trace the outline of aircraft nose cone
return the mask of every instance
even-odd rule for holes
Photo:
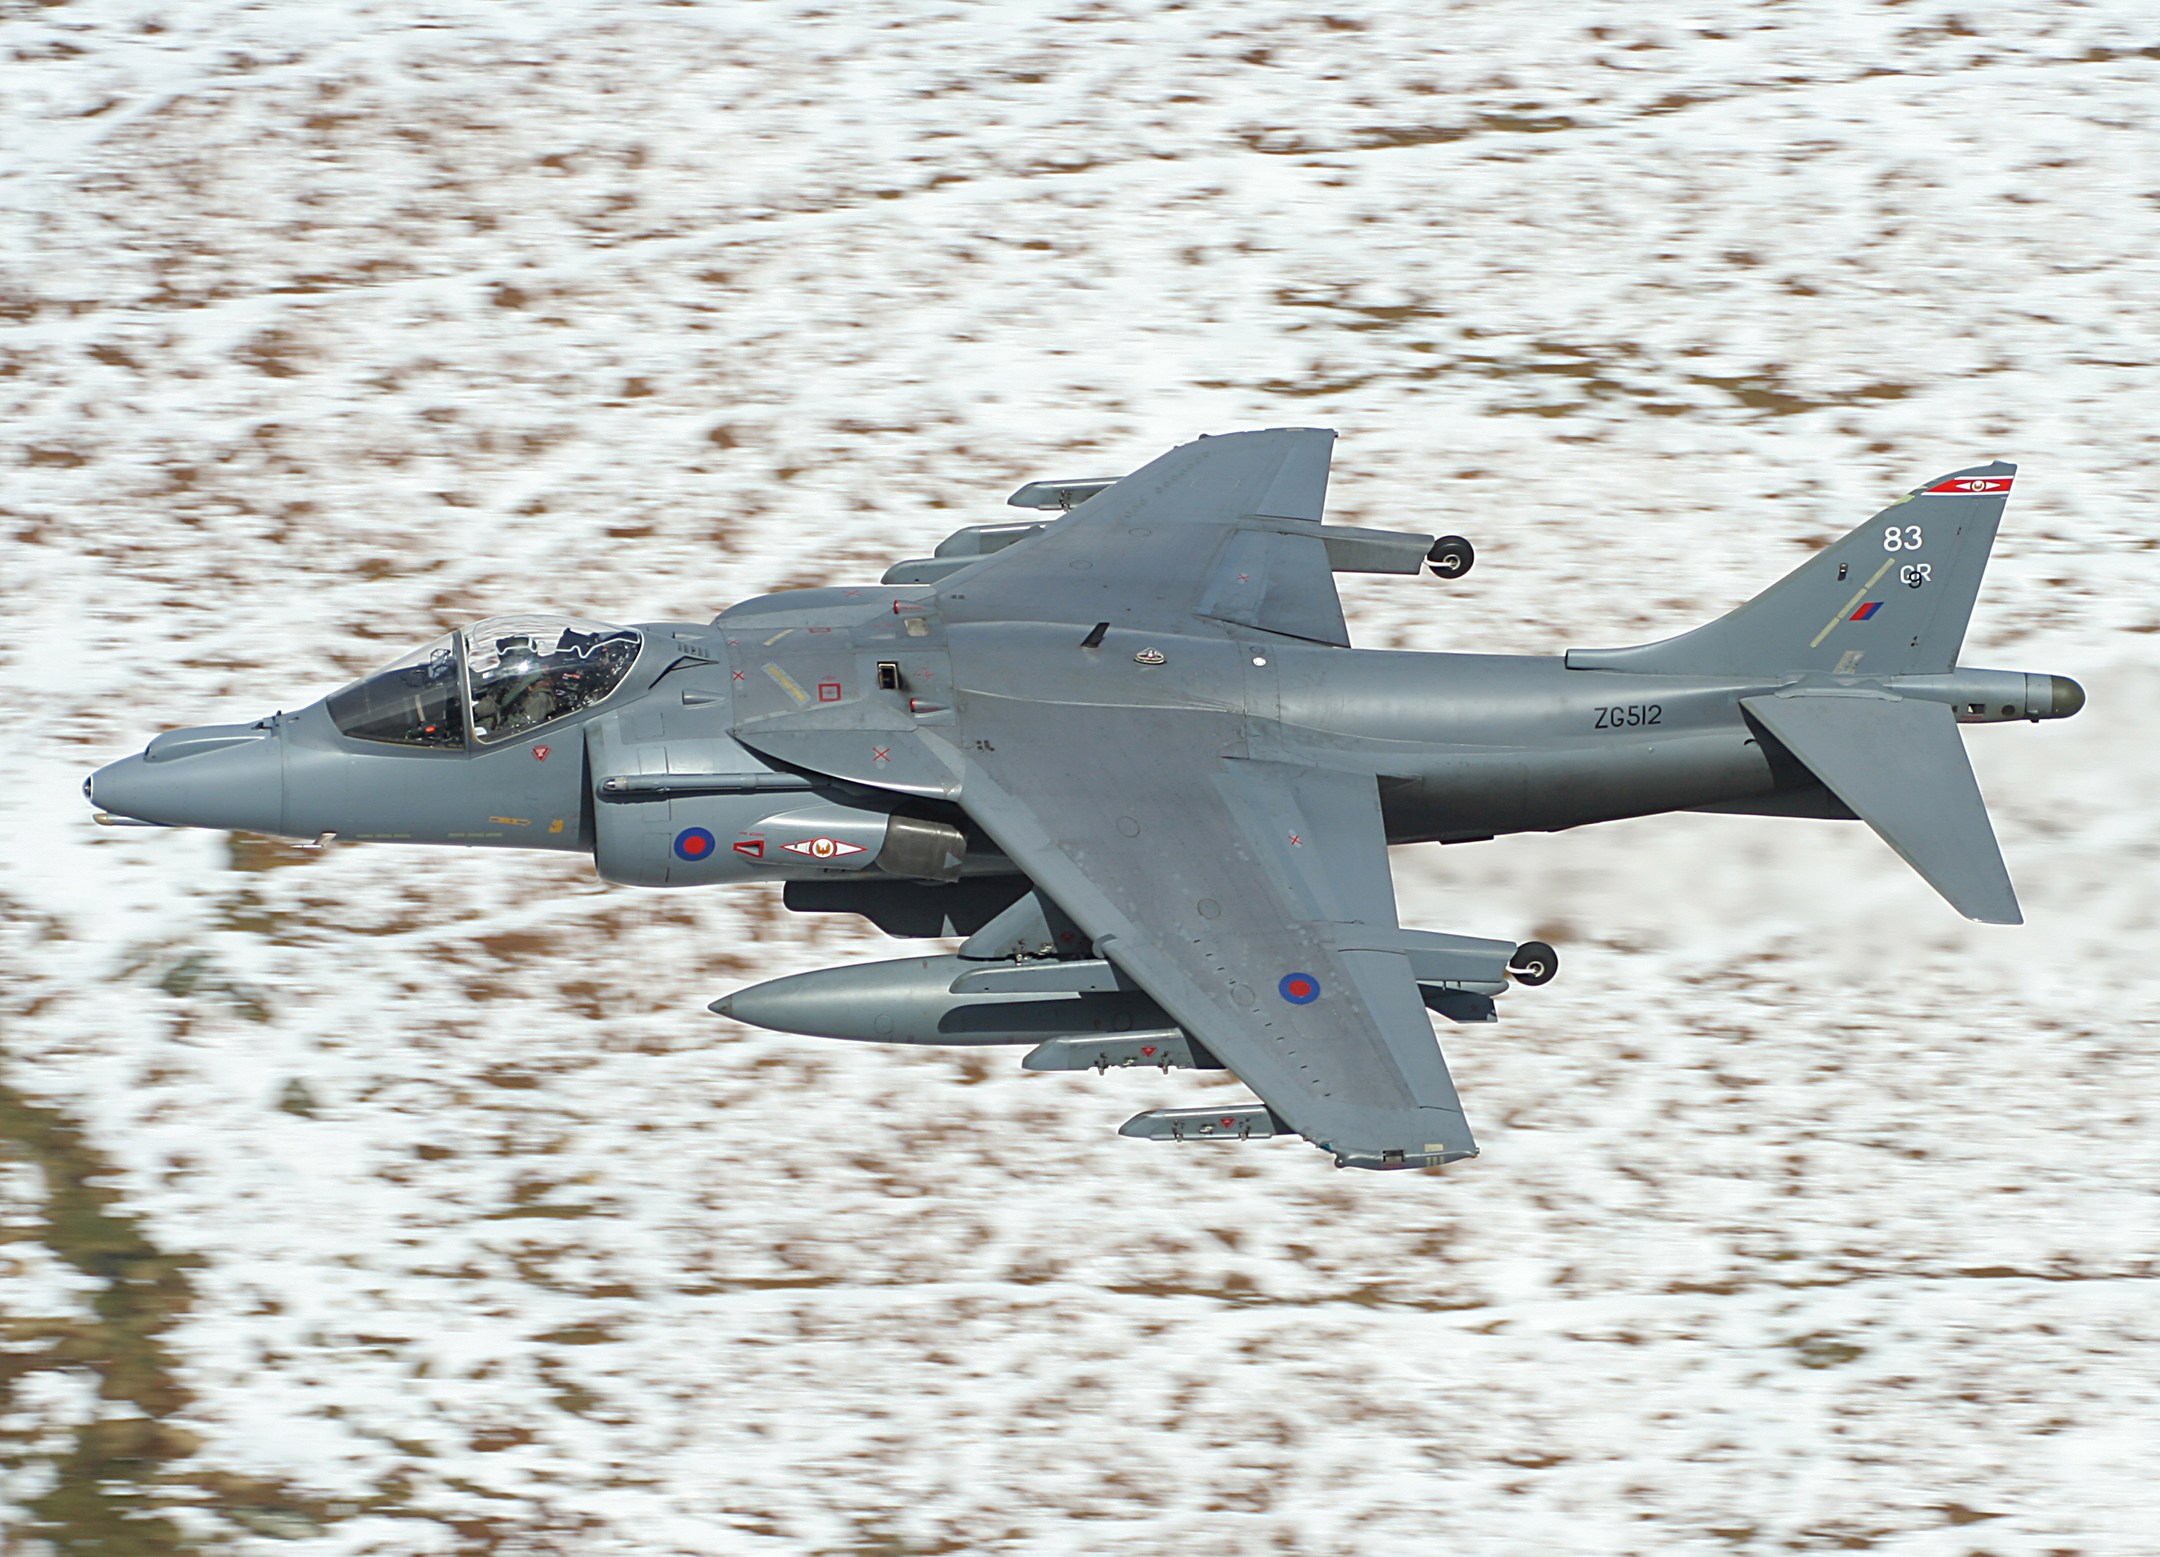
[[[2056,718],[2070,717],[2080,711],[2086,702],[2086,693],[2080,684],[2071,678],[2055,675],[2049,677],[2051,683],[2050,716]]]
[[[282,742],[276,734],[246,726],[224,726],[169,732],[156,738],[145,752],[97,770],[85,783],[85,796],[97,809],[138,820],[169,825],[276,833],[283,831],[284,773]]]

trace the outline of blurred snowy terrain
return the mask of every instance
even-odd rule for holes
[[[1402,3],[1310,11],[1266,0],[625,4],[0,0],[0,863],[2,1551],[271,1553],[1639,1553],[2150,1554],[2160,1472],[2160,794],[2160,488],[2160,20],[2148,3]],[[1656,638],[1724,610],[1925,477],[1998,456],[2024,465],[1965,659],[2080,678],[2092,705],[2071,723],[1968,732],[2029,924],[1967,925],[1857,825],[1685,816],[1396,856],[1405,923],[1560,943],[1563,978],[1443,1037],[1485,1155],[1439,1174],[1339,1175],[1301,1145],[1165,1150],[1113,1134],[1136,1109],[1195,1100],[1222,1078],[1024,1076],[1013,1052],[888,1052],[735,1028],[702,1007],[740,982],[904,948],[763,893],[636,893],[559,858],[342,849],[92,827],[79,781],[161,729],[290,709],[462,620],[529,605],[627,621],[691,617],[773,588],[874,577],[1035,478],[1115,475],[1200,432],[1285,424],[1339,428],[1331,518],[1473,536],[1482,562],[1466,581],[1345,580],[1353,628],[1367,645],[1543,652]]]

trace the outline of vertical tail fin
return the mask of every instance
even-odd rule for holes
[[[2017,467],[1999,462],[1953,473],[1914,490],[1728,615],[1678,637],[1621,650],[1570,650],[1569,668],[1654,674],[1777,675],[1799,672],[1878,676],[1943,673],[1953,669]]]

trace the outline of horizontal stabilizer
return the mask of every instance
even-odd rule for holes
[[[1962,915],[1985,923],[2018,924],[2023,918],[1951,710],[1944,704],[1865,694],[1804,692],[1742,699],[1743,706]]]

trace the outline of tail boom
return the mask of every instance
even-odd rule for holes
[[[1823,787],[1780,788],[1796,814],[1857,816],[1966,917],[1988,923],[2021,924],[2022,915],[1956,725],[2066,717],[2084,706],[2083,689],[2066,677],[1958,667],[1957,660],[2017,467],[1999,462],[1950,473],[1908,493],[1728,615],[1671,639],[1624,649],[1569,651],[1564,662],[1571,671],[1735,678],[1765,689],[1738,698],[1766,753],[1780,748]],[[1708,808],[1764,812],[1770,803],[1756,797]]]

